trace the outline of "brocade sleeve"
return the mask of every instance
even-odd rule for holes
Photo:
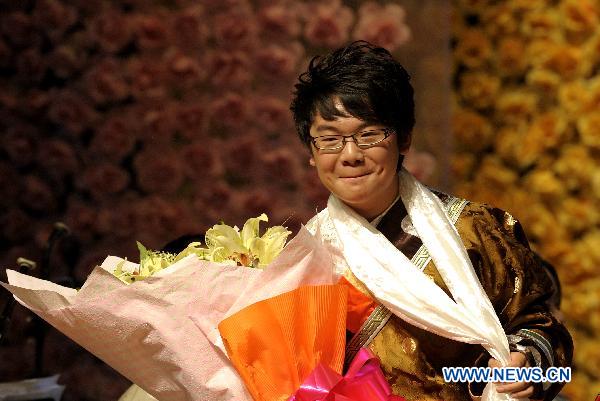
[[[502,210],[484,205],[471,203],[466,207],[457,223],[457,227],[478,276],[491,301],[511,344],[515,347],[521,346],[530,347],[535,358],[529,362],[545,369],[550,366],[563,367],[571,366],[573,345],[571,337],[566,329],[552,312],[558,310],[560,299],[560,289],[553,268],[531,250],[520,223],[509,214]],[[552,400],[562,387],[564,383],[540,384],[536,385],[535,399]],[[483,355],[477,361],[481,364],[487,364],[487,357]]]

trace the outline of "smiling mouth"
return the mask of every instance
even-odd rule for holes
[[[364,174],[355,176],[351,176],[341,177],[339,178],[346,179],[355,179],[365,177],[369,175],[371,173],[366,173]]]

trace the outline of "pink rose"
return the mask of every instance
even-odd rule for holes
[[[167,77],[166,66],[162,63],[158,63],[152,58],[140,58],[136,57],[131,59],[128,65],[132,95],[138,99],[161,99],[166,97],[167,91],[166,85]]]
[[[434,156],[428,152],[422,152],[411,149],[404,160],[403,165],[408,171],[420,181],[427,183],[435,170],[437,162]]]
[[[62,37],[66,30],[74,24],[77,20],[77,14],[76,10],[60,1],[54,0],[40,0],[35,2],[35,6],[33,12],[33,19],[40,30],[44,32],[54,43],[58,42]]]
[[[264,37],[273,40],[277,40],[295,38],[300,34],[300,25],[299,16],[296,7],[292,7],[288,4],[269,4],[262,8],[258,14],[258,21],[261,32]]]
[[[131,116],[117,115],[107,119],[96,131],[92,139],[90,146],[90,151],[94,154],[113,161],[120,161],[125,157],[131,153],[136,141],[138,128],[136,123]]]
[[[94,124],[98,117],[97,113],[91,106],[87,100],[74,91],[66,89],[55,94],[54,99],[50,104],[48,112],[48,117],[50,121],[65,128],[70,134],[78,135]]]
[[[64,220],[68,227],[72,230],[74,235],[83,242],[90,242],[93,238],[96,232],[97,208],[84,202],[77,198],[71,197],[68,201],[67,211],[65,213]]]
[[[137,176],[137,182],[141,189],[148,193],[153,193],[171,195],[175,193],[181,186],[184,180],[184,170],[183,161],[175,154],[166,149],[156,148],[143,151],[136,156],[134,162],[135,171]]]
[[[278,98],[269,96],[267,97],[258,97],[254,99],[252,113],[254,121],[262,132],[280,135],[285,131],[292,129],[292,118],[287,104]]]
[[[218,181],[211,181],[210,186],[196,188],[196,193],[190,205],[199,223],[203,223],[206,227],[202,232],[220,221],[228,221],[228,217],[232,214],[231,210],[233,207],[234,199],[236,199],[236,194],[229,184]]]
[[[113,8],[109,8],[90,21],[89,26],[89,30],[93,41],[98,44],[103,51],[109,53],[116,53],[125,47],[131,41],[133,34],[133,27],[130,18]]]
[[[13,56],[11,50],[7,44],[6,41],[1,38],[0,39],[0,68],[6,68],[11,65]]]
[[[307,21],[304,30],[304,35],[308,42],[316,46],[322,46],[332,48],[339,47],[348,41],[349,31],[354,19],[354,16],[351,9],[342,5],[340,0],[324,4],[311,4],[307,11],[308,15],[306,17]]]
[[[37,164],[44,168],[47,173],[54,177],[61,177],[73,174],[78,171],[79,163],[75,150],[69,143],[56,139],[47,139],[40,142],[40,145],[37,150]]]
[[[141,49],[159,49],[167,46],[169,37],[166,23],[167,21],[167,17],[158,13],[155,13],[151,15],[140,15],[136,18],[135,25],[135,33],[137,42]]]
[[[258,73],[270,79],[294,76],[296,72],[296,67],[303,55],[304,49],[298,42],[287,43],[285,47],[276,45],[271,45],[264,47],[257,51],[256,56],[256,69]]]
[[[204,45],[209,32],[205,21],[208,16],[204,14],[202,7],[199,5],[193,5],[182,10],[175,14],[171,22],[172,36],[177,44],[183,48],[195,48]]]
[[[15,12],[2,15],[2,19],[0,21],[0,30],[8,41],[18,48],[30,47],[33,48],[38,47],[42,42],[42,38],[40,32],[36,29],[30,16],[20,12]]]
[[[171,141],[177,130],[177,123],[174,108],[168,104],[164,104],[162,106],[149,106],[140,104],[138,109],[134,115],[137,115],[140,123],[140,135],[144,142],[151,144],[159,144],[163,146],[167,144]]]
[[[202,5],[205,7],[208,14],[213,14],[217,11],[230,10],[243,10],[247,11],[252,9],[252,5],[250,4],[248,0],[203,0]]]
[[[20,209],[15,208],[11,208],[0,214],[0,235],[4,243],[5,241],[12,242],[20,242],[31,238],[35,221]],[[14,264],[14,261],[10,262]]]
[[[208,63],[208,69],[211,83],[216,87],[230,87],[234,88],[247,87],[252,78],[251,69],[251,63],[247,53],[240,51],[225,51],[221,52],[215,51],[210,55]]]
[[[198,181],[212,181],[216,177],[222,174],[223,168],[221,161],[217,156],[214,144],[210,141],[201,141],[203,142],[194,143],[183,147],[180,152],[180,157],[185,167],[185,173],[190,179]]]
[[[406,12],[400,5],[391,3],[384,6],[373,2],[365,2],[361,7],[359,11],[359,19],[353,34],[354,39],[359,40],[365,40],[385,48],[393,52],[400,46],[409,40],[411,36],[410,28],[405,24],[405,18]]]
[[[96,63],[94,67],[86,74],[85,81],[87,91],[90,97],[98,104],[102,104],[124,100],[130,93],[128,85],[123,74],[123,68],[117,60],[112,58],[106,58]]]
[[[28,165],[32,162],[35,155],[37,144],[36,138],[39,134],[34,126],[28,125],[28,124],[13,122],[6,130],[0,142],[4,151],[11,162],[18,167],[23,167]]]
[[[242,179],[246,181],[251,177],[259,177],[258,165],[260,160],[260,150],[257,135],[245,135],[236,137],[234,141],[230,141],[227,145],[226,149],[223,151],[226,169],[228,175],[235,179]]]
[[[243,97],[237,93],[229,92],[220,97],[216,98],[209,106],[210,118],[213,127],[217,129],[223,129],[233,131],[239,130],[247,123],[248,113],[249,112],[247,103]]]
[[[269,216],[273,216],[274,212],[278,208],[277,201],[278,198],[276,194],[270,193],[264,189],[260,190],[255,190],[242,194],[238,206],[239,206],[241,215],[246,218],[259,216],[261,213],[265,213]]]
[[[81,70],[84,64],[85,56],[82,52],[78,52],[74,47],[62,45],[54,48],[48,57],[48,65],[52,70],[56,76],[63,79],[71,77],[72,75]]]
[[[191,88],[197,86],[205,77],[204,70],[198,60],[195,58],[190,57],[179,51],[167,53],[164,60],[171,78],[173,86],[180,87]]]
[[[95,199],[101,199],[108,196],[114,195],[124,190],[129,183],[129,176],[127,172],[121,168],[115,165],[107,163],[101,163],[92,165],[82,172],[80,179],[79,185]]]
[[[177,129],[180,136],[188,140],[193,140],[203,138],[206,128],[206,105],[202,102],[187,102],[176,104],[174,112],[177,125]]]
[[[13,208],[16,204],[18,199],[21,182],[21,178],[14,165],[0,160],[0,188],[16,188],[12,191],[5,191],[0,199],[0,210],[8,210]]]
[[[262,155],[262,162],[264,169],[266,178],[266,182],[276,184],[281,187],[289,189],[295,189],[298,180],[302,172],[299,167],[296,152],[288,148],[280,148],[275,150],[265,151]]]
[[[168,201],[157,196],[151,196],[142,199],[140,202],[136,203],[135,211],[136,215],[136,237],[145,245],[158,249],[171,240],[186,234],[193,233],[195,228],[192,215],[187,207],[181,202]],[[144,239],[148,239],[147,243]]]
[[[47,64],[46,59],[41,56],[40,52],[36,49],[27,49],[17,55],[16,64],[17,76],[22,82],[35,83],[39,83],[45,75],[47,68]]]
[[[255,16],[249,12],[233,11],[228,11],[216,15],[214,19],[214,34],[218,45],[228,47],[245,48],[255,43],[257,28]]]
[[[114,204],[110,203],[99,209],[98,212],[95,226],[97,232],[103,235],[119,238],[130,238],[134,236],[137,219],[134,203],[132,199],[128,199]]]
[[[20,202],[28,209],[37,212],[51,213],[56,209],[57,203],[54,193],[55,192],[45,181],[38,177],[33,175],[27,175],[22,180],[23,185],[21,194],[20,195]]]
[[[21,110],[24,115],[31,116],[37,116],[45,113],[46,109],[50,103],[50,94],[48,91],[36,89],[33,89],[23,95],[21,101],[22,101]]]

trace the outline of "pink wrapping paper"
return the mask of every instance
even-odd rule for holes
[[[201,323],[207,333],[212,333],[219,321],[226,315],[256,301],[274,296],[306,284],[331,284],[336,280],[328,254],[319,241],[303,228],[295,238],[290,241],[279,256],[264,271],[244,267],[220,265],[199,260],[193,256],[185,258],[154,277],[127,286],[101,267],[95,269],[79,292],[7,269],[10,284],[1,284],[14,294],[18,301],[158,399],[167,401],[200,400],[205,401],[250,400],[248,393],[226,357],[214,347],[197,324]],[[112,257],[103,264],[106,269],[120,260]]]

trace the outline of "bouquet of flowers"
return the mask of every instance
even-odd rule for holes
[[[341,376],[344,357],[347,295],[345,287],[339,284],[329,255],[318,235],[314,236],[304,228],[285,246],[289,231],[282,227],[272,227],[259,237],[259,222],[268,220],[265,214],[247,221],[242,230],[222,224],[216,225],[206,233],[206,247],[194,242],[177,255],[151,251],[139,244],[140,261],[139,265],[111,255],[93,271],[79,291],[7,270],[10,285],[1,283],[24,305],[159,400],[255,400],[312,399],[385,400],[394,399],[376,360],[365,350],[356,359],[345,376]]]

